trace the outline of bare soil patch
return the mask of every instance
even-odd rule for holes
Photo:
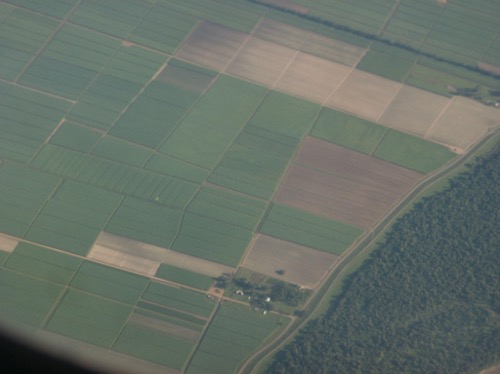
[[[325,59],[301,52],[296,57],[276,83],[275,88],[284,92],[316,102],[323,103],[327,98],[339,85],[351,70],[349,67]]]
[[[453,98],[452,102],[438,120],[427,136],[430,139],[454,147],[460,148],[466,150],[490,129],[500,126],[500,110],[496,108],[484,105],[476,101],[458,96]]]
[[[352,67],[356,64],[366,51],[366,49],[300,28],[274,20],[268,19],[264,19],[259,24],[256,30],[254,31],[253,36],[316,56]]]
[[[297,51],[277,44],[262,40],[257,38],[251,37],[243,46],[226,70],[230,73],[240,77],[254,81],[264,85],[271,86],[290,63],[297,53]]]
[[[154,275],[161,263],[167,264],[209,276],[217,277],[225,273],[231,273],[236,270],[231,267],[181,253],[168,249],[111,234],[102,231],[96,242],[89,252],[88,257],[99,261],[126,269],[130,271],[149,276]]]
[[[401,88],[402,84],[373,74],[358,70],[353,70],[349,76],[340,86],[331,97],[326,104],[329,107],[342,109],[363,118],[366,118],[376,122],[394,98],[399,89]]]
[[[275,197],[277,202],[299,208],[343,222],[366,228],[382,217],[423,175],[419,173],[322,140],[309,137],[305,141],[288,173],[281,184]]]
[[[242,266],[251,270],[279,279],[309,288],[315,288],[320,280],[337,260],[338,256],[293,243],[268,236],[259,234]],[[279,275],[275,272],[278,270],[284,270],[285,274]]]
[[[203,22],[194,30],[184,42],[182,46],[176,54],[177,57],[214,69],[221,72],[229,63],[241,45],[247,38],[247,34],[208,22]]]
[[[19,240],[0,234],[0,250],[11,253],[19,243]]]
[[[380,119],[380,123],[398,129],[421,136],[425,135],[427,131],[450,101],[451,99],[410,86],[403,86],[394,99],[385,111]]]

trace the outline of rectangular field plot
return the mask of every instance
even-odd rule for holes
[[[172,54],[197,23],[198,19],[178,10],[168,2],[163,1],[157,2],[143,18],[128,38],[131,42],[143,45],[161,51]]]
[[[312,136],[355,150],[367,154],[371,155],[386,132],[387,128],[366,120],[342,112],[327,108],[323,108],[311,132]]]
[[[69,106],[68,102],[22,88],[12,86],[9,90],[0,97],[0,158],[27,163],[47,139],[60,122]]]
[[[136,26],[147,13],[152,6],[152,3],[134,0],[114,0],[103,2],[96,0],[88,0],[80,3],[78,7],[71,15],[70,20],[73,23],[85,26],[85,27],[119,37],[125,38],[134,30]]]
[[[178,283],[203,290],[208,290],[214,282],[214,278],[201,274],[197,273],[177,267],[172,266],[167,264],[161,264],[156,272],[155,277],[164,279],[173,282]]]
[[[334,254],[340,254],[363,232],[360,228],[350,225],[314,215],[305,211],[282,205],[273,205],[262,225],[259,232],[273,237]]]
[[[57,21],[17,8],[2,3],[0,6],[0,14],[3,15],[0,27],[0,54],[2,57],[2,62],[0,65],[0,78],[8,80],[14,80],[40,48],[58,25]]]
[[[184,208],[197,190],[198,185],[184,180],[148,171],[135,167],[103,159],[51,145],[46,145],[33,161],[32,165],[40,169],[54,173],[64,177],[73,179],[122,194],[177,208]]]
[[[41,327],[45,319],[63,290],[62,286],[13,271],[2,269],[0,272],[0,293],[2,296],[0,299],[0,309],[2,312],[2,320],[5,320],[25,324],[34,327]]]
[[[168,368],[182,369],[191,352],[194,347],[194,343],[174,337],[158,329],[141,326],[130,322],[124,329],[113,346],[114,351],[123,353],[168,367],[165,372],[169,373]]]
[[[111,58],[119,47],[119,42],[96,33],[69,25],[64,25],[39,56],[33,62],[23,74],[20,80],[21,83],[71,99],[77,99],[102,68]]]
[[[68,284],[82,262],[82,260],[76,257],[27,243],[21,242],[16,248],[3,267],[48,281],[65,285]]]
[[[308,133],[317,114],[320,109],[320,106],[307,101],[274,91],[270,91],[250,120],[249,123],[254,126],[275,133],[299,139],[302,139],[304,135]]]
[[[88,343],[103,347],[109,348],[117,338],[126,321],[133,309],[132,305],[128,305],[77,290],[69,289],[45,327],[47,330]]]
[[[0,234],[0,249],[3,253],[9,255],[7,254],[12,253],[19,243],[19,239],[15,239],[3,234]],[[2,263],[3,265],[3,261],[0,261]]]
[[[95,155],[106,159],[123,163],[133,166],[140,167],[145,164],[153,152],[150,150],[135,144],[112,136],[106,135],[96,144],[91,153]]]
[[[180,227],[182,216],[182,211],[173,209],[157,204],[130,197],[127,197],[121,204],[105,228],[107,232],[156,245],[164,247],[170,247]]]
[[[257,197],[268,199],[272,196],[289,161],[299,143],[298,139],[274,132],[255,126],[247,125],[221,160],[207,180],[212,183]]]
[[[412,53],[405,50],[397,49],[391,46],[379,43],[373,45],[356,66],[356,69],[362,70],[396,81],[403,81],[413,66],[418,56],[416,53]]]
[[[181,61],[174,59],[170,59],[167,66],[163,69],[161,73],[157,78],[159,80],[168,84],[171,84],[187,90],[199,93],[203,93],[209,88],[216,78],[217,72]]]
[[[26,234],[25,238],[36,242],[81,255],[85,255],[92,245],[99,233],[118,205],[120,199],[119,195],[82,184],[69,181],[65,181],[52,198],[45,204]]]
[[[50,138],[49,143],[62,147],[67,148],[86,153],[90,151],[95,145],[102,138],[103,134],[98,131],[76,123],[71,121],[64,121],[57,129],[57,130]]]
[[[391,162],[422,173],[429,173],[449,161],[456,156],[450,149],[442,145],[431,142],[408,134],[393,130],[389,130],[381,141],[373,155],[378,158]]]
[[[298,53],[296,50],[273,43],[262,40],[251,36],[243,45],[226,70],[230,73],[243,78],[268,86],[272,86],[281,75],[284,69],[287,68]]]
[[[200,184],[204,182],[209,175],[210,171],[204,168],[194,165],[191,163],[169,156],[158,154],[154,154],[149,160],[145,166],[146,169],[163,174]]]
[[[252,36],[307,53],[310,57],[315,56],[347,66],[351,67],[355,65],[365,52],[365,49],[357,46],[322,35],[297,27],[291,25],[266,18],[261,21]]]
[[[347,66],[318,57],[300,52],[294,59],[279,78],[274,87],[278,90],[319,103],[323,103],[338,86],[349,73],[351,69]]]
[[[254,199],[228,191],[210,187],[203,187],[194,198],[187,209],[187,211],[199,215],[212,218],[216,220],[237,226],[248,230],[253,231],[260,220],[266,208],[266,204],[260,200]]]
[[[274,238],[266,235],[259,235],[253,245],[242,266],[254,271],[308,288],[314,288],[330,268],[337,260],[337,256],[332,254],[317,250],[291,242]],[[277,276],[276,270],[285,270],[284,274]]]
[[[146,89],[127,109],[110,131],[110,134],[130,141],[139,144],[152,148],[158,147],[166,136],[169,135],[193,103],[198,98],[199,94],[168,84],[158,81],[153,81]]]
[[[436,94],[405,85],[399,92],[380,118],[380,122],[395,128],[418,135],[423,137],[438,117],[443,111],[451,100]]]
[[[142,296],[142,300],[147,303],[151,303],[185,314],[185,320],[193,320],[189,316],[194,317],[194,319],[207,318],[210,316],[215,306],[215,304],[209,301],[204,294],[191,291],[179,288],[176,288],[155,282],[151,282]],[[181,314],[178,318],[182,318]]]
[[[189,255],[216,262],[232,267],[237,266],[252,237],[252,231],[238,226],[231,223],[226,223],[210,217],[206,217],[191,213],[185,213],[182,223],[180,231],[173,244],[172,249]]]
[[[484,134],[490,129],[498,126],[499,122],[499,113],[498,109],[486,106],[471,99],[460,97],[454,97],[453,101],[436,123],[427,135],[429,139],[461,149],[467,149]]]
[[[224,302],[220,307],[187,369],[186,374],[226,374],[234,373],[241,363],[241,361],[258,347],[279,328],[287,324],[289,320],[272,314],[264,315],[245,306],[241,306],[234,303]]]
[[[292,167],[280,186],[275,198],[277,202],[318,214],[324,215],[338,221],[366,228],[381,217],[386,212],[421,178],[422,174],[336,145],[312,138],[306,138],[304,143],[296,158]]]
[[[22,237],[31,224],[46,201],[53,192],[60,181],[58,177],[26,167],[7,163],[3,163],[0,168],[0,209],[1,213],[0,226],[0,232],[17,237]]]
[[[145,289],[149,279],[138,275],[92,262],[85,261],[72,279],[70,285],[73,288],[86,292],[102,296],[108,299],[114,300],[134,305],[139,299]]]
[[[210,277],[217,277],[225,273],[232,273],[235,269],[231,267],[201,259],[197,257],[190,256],[164,248],[137,241],[105,232],[101,232],[94,245],[88,255],[89,258],[134,272],[152,277],[157,273],[161,263],[191,272],[196,273]]]
[[[240,47],[248,37],[247,34],[216,24],[202,21],[183,43],[176,55],[178,57],[219,71],[223,71],[233,58]]]
[[[208,169],[212,169],[262,101],[267,91],[262,87],[227,76],[220,76],[207,92],[196,104],[159,149],[162,153]]]
[[[30,10],[51,16],[57,18],[64,18],[67,13],[77,4],[78,0],[47,0],[39,2],[26,1],[20,0],[6,0],[5,2],[11,3]]]
[[[393,99],[401,87],[401,84],[385,78],[359,70],[353,70],[352,72],[329,99],[326,105],[333,108],[338,108],[349,112],[364,118],[376,121]]]

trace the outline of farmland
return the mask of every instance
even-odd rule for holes
[[[226,281],[249,273],[256,287],[277,284],[310,295],[391,210],[422,180],[440,170],[498,126],[499,112],[490,102],[500,88],[499,80],[492,72],[500,65],[497,21],[500,11],[482,0],[479,6],[456,0],[440,6],[437,1],[375,0],[368,7],[360,1],[148,0],[60,0],[34,1],[0,0],[0,191],[0,314],[5,321],[31,326],[36,334],[82,352],[86,361],[91,353],[123,363],[131,369],[177,374],[236,373],[250,356],[302,315],[304,304],[286,305],[278,300],[257,306],[246,296],[235,297],[235,288]],[[453,36],[458,20],[463,20],[463,28]],[[484,26],[472,27],[484,17]]]

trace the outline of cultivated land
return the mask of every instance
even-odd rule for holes
[[[279,189],[275,198],[277,202],[326,216],[339,221],[367,228],[386,213],[423,175],[419,173],[314,138],[307,138],[294,161],[292,166]]]
[[[112,358],[134,370],[168,373],[232,373],[271,336],[276,336],[295,318],[251,308],[246,299],[233,300],[213,285],[220,275],[256,273],[316,290],[362,237],[423,177],[448,163],[458,153],[466,152],[488,131],[499,125],[499,111],[478,101],[494,100],[499,80],[463,65],[482,66],[493,72],[500,64],[497,20],[500,10],[485,1],[480,6],[457,0],[445,6],[432,2],[377,0],[367,4],[324,1],[171,0],[147,1],[135,0],[102,2],[70,0],[27,2],[0,0],[0,203],[0,316],[36,328],[37,334],[76,348],[88,363],[90,355]],[[384,41],[383,36],[413,47],[421,47],[427,57]],[[476,100],[452,95],[460,89],[471,89],[482,97]],[[321,18],[352,28],[332,27]],[[454,39],[457,22],[465,29]],[[440,54],[454,63],[431,58]],[[362,33],[381,35],[372,40]],[[285,14],[282,7],[299,13]],[[480,29],[473,25],[482,18]],[[294,312],[280,307],[280,313]]]

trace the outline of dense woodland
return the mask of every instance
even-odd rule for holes
[[[266,373],[427,373],[474,373],[500,360],[500,233],[499,229],[500,185],[500,145],[491,153],[475,162],[468,171],[453,179],[449,188],[424,199],[398,221],[374,251],[370,259],[345,282],[342,294],[334,300],[326,317],[310,322],[296,340],[278,354]]]

